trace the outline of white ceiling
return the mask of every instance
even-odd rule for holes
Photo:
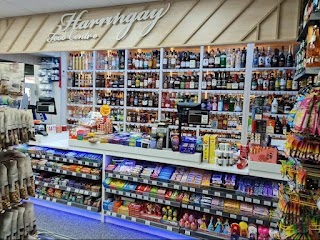
[[[13,17],[17,16],[30,15],[42,13],[55,12],[72,10],[79,9],[87,9],[92,8],[105,7],[119,5],[131,4],[147,2],[154,2],[160,0],[0,0],[0,18]]]

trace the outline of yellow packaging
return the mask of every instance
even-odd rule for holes
[[[208,164],[209,160],[209,149],[210,151],[209,145],[210,139],[210,135],[206,134],[205,134],[203,138],[203,162],[207,162]]]
[[[209,149],[209,163],[211,164],[215,164],[215,151],[217,147],[217,139],[218,141],[217,135],[211,135],[210,137],[209,146],[210,144]]]

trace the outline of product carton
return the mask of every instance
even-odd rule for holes
[[[207,134],[205,136],[204,134],[203,141],[203,162],[204,162],[208,163],[209,161],[209,157],[210,147],[209,143],[210,145],[210,136],[211,135]]]
[[[215,164],[215,151],[217,147],[217,135],[211,135],[210,138],[210,142],[209,157],[209,163],[214,164]]]

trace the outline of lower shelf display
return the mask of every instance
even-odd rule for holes
[[[62,204],[79,208],[94,212],[99,212],[100,209],[97,207],[90,206],[78,203],[56,198],[42,195],[38,194],[37,193],[35,197],[39,199],[53,202]]]

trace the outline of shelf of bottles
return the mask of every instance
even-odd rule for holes
[[[266,134],[278,139],[284,139],[287,132],[287,126],[286,117],[290,112],[293,107],[299,88],[299,82],[293,78],[295,72],[293,51],[294,45],[274,45],[271,46],[259,45],[255,47],[253,59],[250,98],[250,107],[249,126],[253,119],[260,120],[260,116],[267,121]],[[251,141],[254,138],[254,134],[251,134]]]
[[[269,45],[256,45],[253,54],[253,67],[247,70],[247,45],[208,46],[179,48],[145,49],[102,51],[70,53],[68,61],[68,118],[73,125],[78,118],[84,117],[92,108],[99,112],[100,105],[108,104],[112,110],[110,115],[115,124],[121,124],[125,131],[135,130],[149,132],[154,123],[161,121],[167,122],[172,133],[178,129],[177,104],[181,102],[188,102],[201,103],[201,108],[210,111],[210,120],[208,126],[183,126],[184,134],[188,135],[192,134],[202,135],[209,132],[218,134],[220,138],[235,141],[240,140],[241,131],[243,123],[243,112],[252,112],[252,108],[245,108],[245,84],[250,84],[251,105],[253,106],[257,103],[265,105],[264,116],[278,118],[282,125],[284,125],[284,116],[291,110],[294,97],[303,83],[294,79],[295,73],[293,52],[296,47],[289,43],[283,45],[278,43]],[[251,74],[253,79],[244,79]]]

